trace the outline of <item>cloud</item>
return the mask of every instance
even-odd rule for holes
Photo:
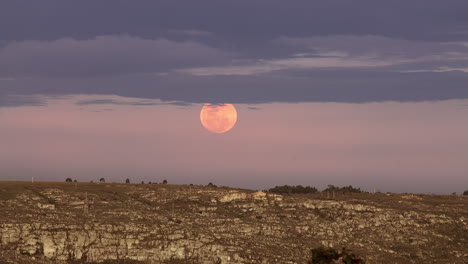
[[[205,65],[215,65],[227,60],[231,54],[194,42],[177,42],[164,39],[148,40],[127,36],[100,36],[93,39],[85,40],[63,39],[52,41],[35,41],[13,42],[0,49],[0,76],[29,77],[45,76],[66,77],[92,77],[110,75],[135,74],[154,74],[158,72],[163,72],[182,67]]]
[[[43,0],[39,2],[15,1],[1,1],[0,6],[0,39],[9,41],[36,40],[54,40],[70,37],[80,39],[90,39],[102,35],[125,34],[150,39],[164,37],[172,30],[187,30],[212,33],[225,41],[235,42],[237,47],[246,42],[262,42],[282,36],[297,37],[340,35],[380,35],[395,38],[436,41],[447,40],[468,40],[466,30],[468,3],[464,0],[398,0],[378,2],[374,0],[346,1],[335,0],[321,1],[298,0],[293,3],[280,0],[240,0],[227,3],[214,0],[201,0],[188,2],[153,0],[134,1],[130,0],[117,1],[109,0],[94,1],[90,0],[77,1],[67,0]]]
[[[4,96],[65,95],[78,94],[101,95],[115,95],[144,99],[159,99],[173,103],[257,103],[280,102],[350,102],[443,100],[467,97],[468,37],[466,33],[468,2],[463,0],[426,0],[379,2],[368,0],[353,2],[331,0],[318,2],[299,0],[293,4],[279,0],[242,0],[226,3],[213,0],[202,0],[193,2],[163,1],[93,1],[45,0],[40,2],[4,1],[0,3],[0,88]],[[118,104],[123,102],[106,102]]]
[[[115,76],[87,79],[80,78],[72,79],[23,79],[5,83],[2,88],[5,93],[23,95],[44,95],[51,96],[81,94],[94,95],[115,95],[134,98],[146,99],[157,99],[167,102],[204,103],[235,103],[252,104],[278,102],[337,102],[358,103],[392,101],[431,101],[468,98],[468,74],[454,71],[448,72],[413,72],[409,73],[395,72],[387,72],[363,70],[313,69],[315,70],[286,70],[273,72],[269,74],[253,75],[239,75],[199,76],[171,73],[164,76],[140,76],[136,75],[120,76]],[[106,103],[101,101],[91,102],[80,103]]]
[[[99,105],[103,104],[122,105],[143,106],[169,105],[184,106],[192,106],[192,104],[187,102],[182,102],[178,101],[172,102],[156,102],[149,100],[130,100],[128,99],[124,101],[122,100],[100,99],[94,99],[90,100],[81,100],[75,103],[78,105]]]
[[[248,107],[249,110],[256,110],[257,111],[262,109],[258,107],[257,107]]]
[[[194,37],[208,37],[213,36],[213,33],[207,31],[199,30],[195,30],[191,29],[193,30],[170,30],[169,32],[174,34],[176,35],[180,35]]]
[[[462,43],[451,43],[421,42],[395,39],[378,36],[329,36],[325,37],[303,38],[280,38],[271,42],[294,48],[299,52],[286,57],[260,60],[244,60],[238,63],[215,67],[198,67],[181,70],[183,72],[201,76],[208,75],[250,75],[261,74],[281,70],[290,70],[336,68],[354,69],[359,68],[367,68],[373,71],[377,68],[382,71],[390,71],[415,72],[430,67],[436,70],[441,68],[447,69],[464,69],[457,66],[461,63],[468,63],[468,48]]]
[[[9,107],[30,106],[42,106],[46,105],[46,101],[43,97],[35,95],[15,95],[5,94],[0,91],[0,107]]]
[[[390,66],[395,64],[408,62],[408,60],[380,60],[376,57],[370,55],[368,56],[358,56],[352,57],[347,55],[339,56],[329,56],[329,54],[319,54],[312,57],[301,57],[267,60],[253,61],[249,64],[230,66],[232,65],[215,67],[202,67],[180,70],[180,72],[190,73],[190,74],[199,76],[216,75],[250,75],[266,73],[280,70],[297,69],[331,68],[354,68]]]

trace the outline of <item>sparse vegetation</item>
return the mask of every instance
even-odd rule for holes
[[[104,178],[100,178],[100,182],[103,183],[105,183],[105,179]]]
[[[282,194],[302,194],[317,193],[318,191],[315,187],[298,185],[296,186],[282,185],[284,186],[275,186],[275,187],[268,190],[266,191],[268,192]]]
[[[72,178],[66,178],[65,182],[72,182]]]
[[[318,193],[318,191],[315,187],[309,186],[304,186],[300,185],[294,186],[285,185],[281,186],[276,186],[273,188],[266,190],[268,192],[282,194],[309,194]],[[350,185],[348,186],[343,187],[339,187],[332,185],[328,185],[328,187],[321,192],[327,192],[331,193],[333,192],[336,194],[359,193],[365,193],[359,188],[355,188]]]
[[[355,188],[350,185],[348,186],[343,187],[339,187],[332,185],[328,185],[328,187],[322,192],[333,192],[342,194],[351,193],[361,193],[365,192],[363,191],[359,188]]]
[[[105,260],[101,262],[88,262],[81,260],[71,260],[67,261],[67,264],[85,264],[83,263],[90,264],[146,264],[146,262],[136,260],[126,259],[115,259],[113,260]]]
[[[130,181],[128,177],[125,182],[126,183],[130,183]]]
[[[105,225],[112,225],[117,229],[129,225],[138,232],[148,230],[164,230],[168,235],[179,234],[186,236],[201,237],[208,233],[218,235],[225,241],[247,241],[252,253],[238,256],[247,263],[262,263],[286,263],[291,260],[300,263],[313,263],[310,249],[332,242],[336,245],[342,245],[334,241],[351,238],[352,252],[361,256],[362,260],[337,246],[335,252],[324,248],[321,253],[343,254],[341,258],[321,263],[369,263],[430,263],[465,263],[456,261],[464,256],[467,234],[463,228],[468,200],[468,196],[437,195],[381,194],[360,193],[336,196],[333,201],[328,201],[326,193],[275,195],[271,193],[264,194],[249,190],[216,188],[199,185],[147,185],[124,184],[122,180],[118,183],[93,184],[83,180],[78,188],[64,180],[60,182],[34,182],[1,182],[0,202],[3,206],[1,218],[5,227],[12,236],[17,234],[16,228],[7,227],[17,222],[27,224],[33,221],[40,223],[45,229],[34,229],[42,234],[67,232],[59,223],[65,223],[82,233],[82,221],[95,220]],[[16,244],[0,244],[0,259],[30,259],[34,257],[42,264],[43,246],[38,245],[35,252],[21,240]],[[195,251],[189,257],[194,257],[193,263],[207,262],[208,257]],[[265,223],[276,229],[262,233],[255,233]],[[157,263],[190,263],[183,259],[161,260]],[[145,248],[154,245],[143,238],[136,247]],[[89,201],[88,214],[83,215],[83,202],[86,196]],[[212,240],[207,243],[230,247],[219,240]],[[236,231],[247,226],[252,228],[249,234]],[[95,245],[101,247],[112,246],[111,241]],[[151,238],[159,245],[164,244],[164,239]],[[386,251],[376,251],[371,245],[377,245]],[[418,225],[425,222],[429,228],[420,229]],[[100,234],[106,234],[107,230],[98,228]],[[329,233],[322,230],[332,230],[333,241]],[[115,247],[119,250],[125,248],[123,244]],[[70,251],[77,247],[70,242]],[[113,262],[109,260],[107,264],[132,262]],[[392,233],[384,240],[379,238]],[[149,261],[153,255],[145,255]],[[194,234],[191,230],[197,230],[198,234]],[[435,252],[431,248],[440,249]],[[66,252],[61,255],[67,257]]]
[[[163,180],[162,184],[167,184],[168,183],[167,180]]]
[[[320,248],[315,248],[311,250],[311,260],[307,263],[312,264],[332,264],[336,263],[353,264],[365,264],[364,260],[344,248],[341,250],[337,250],[333,248],[318,247]]]
[[[463,195],[468,195],[468,190],[467,190],[463,192]]]

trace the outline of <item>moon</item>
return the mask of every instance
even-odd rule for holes
[[[214,104],[205,104],[201,110],[200,115],[200,119],[203,126],[209,131],[215,133],[225,133],[233,128],[237,121],[237,112],[233,104],[222,104],[218,105]]]

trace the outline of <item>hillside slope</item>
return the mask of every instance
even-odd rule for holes
[[[9,263],[63,263],[67,260],[103,261],[109,259],[132,259],[150,263],[175,263],[175,259],[197,263],[306,263],[310,249],[321,245],[337,247],[345,246],[365,257],[369,263],[468,263],[468,224],[468,198],[461,196],[412,195],[386,194],[356,194],[339,196],[332,200],[318,194],[310,195],[281,195],[245,190],[212,187],[152,184],[78,183],[48,183],[0,182],[0,259]]]

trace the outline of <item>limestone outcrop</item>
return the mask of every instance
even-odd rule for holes
[[[150,263],[165,263],[172,259],[191,260],[197,263],[306,263],[309,249],[320,246],[346,247],[366,257],[368,263],[467,263],[468,225],[468,198],[460,196],[398,195],[394,194],[358,194],[339,196],[334,200],[328,200],[318,194],[312,195],[282,195],[244,190],[197,186],[80,183],[76,187],[73,183],[0,183],[0,259],[14,263],[27,263],[33,259],[39,263],[63,263],[68,260],[99,261],[110,259],[132,259]]]

